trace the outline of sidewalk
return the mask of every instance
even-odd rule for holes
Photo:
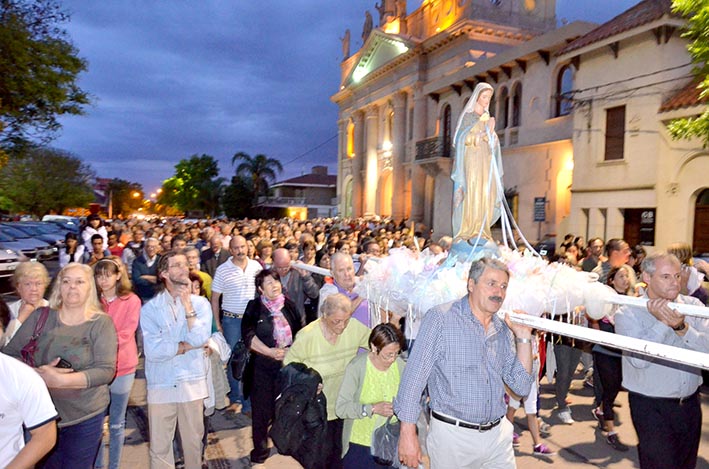
[[[629,469],[638,467],[636,446],[637,440],[629,414],[626,392],[621,392],[616,401],[622,405],[617,410],[617,430],[622,441],[632,448],[624,453],[613,450],[603,439],[591,414],[593,395],[592,390],[583,387],[582,374],[577,374],[571,386],[569,397],[572,401],[570,406],[576,423],[569,425],[561,424],[553,410],[554,402],[553,386],[543,381],[541,392],[541,417],[552,426],[550,436],[543,440],[545,444],[558,453],[555,457],[536,457],[532,455],[532,440],[526,425],[526,420],[523,410],[517,411],[515,422],[516,431],[521,434],[519,447],[516,451],[518,469],[549,469],[550,465],[565,469],[582,468]],[[250,468],[249,453],[252,447],[250,419],[245,416],[217,411],[210,419],[210,430],[206,454],[209,469],[235,469]],[[125,445],[121,467],[135,469],[148,467],[148,448],[147,411],[145,397],[145,379],[139,369],[131,396],[128,412]],[[302,468],[297,462],[289,457],[278,455],[274,447],[271,458],[258,468],[279,469]],[[709,424],[704,422],[698,469],[709,469]],[[701,397],[704,414],[709,416],[709,389],[703,389]]]

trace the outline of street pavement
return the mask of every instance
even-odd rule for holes
[[[636,448],[637,440],[630,418],[626,392],[621,392],[616,402],[621,405],[616,410],[616,425],[621,441],[631,447],[628,452],[617,452],[606,443],[591,414],[593,391],[583,386],[583,374],[577,373],[569,392],[570,406],[576,423],[569,425],[562,424],[553,409],[555,404],[553,386],[544,379],[540,390],[541,406],[540,416],[552,426],[550,435],[542,441],[558,454],[552,457],[537,457],[532,454],[532,439],[528,430],[524,412],[520,409],[515,416],[515,427],[520,436],[520,447],[516,449],[517,465],[519,469],[543,469],[554,465],[559,468],[587,468],[626,469],[639,467]],[[208,446],[206,452],[208,467],[214,469],[238,469],[251,467],[249,461],[249,452],[252,448],[250,419],[243,415],[217,411],[209,420]],[[148,449],[147,410],[145,398],[145,380],[140,369],[129,402],[126,437],[121,467],[137,469],[149,467]],[[258,468],[279,469],[302,468],[299,464],[290,457],[278,455],[274,447],[270,457],[264,465],[253,466]],[[709,469],[709,424],[704,422],[697,469]],[[702,388],[701,398],[704,415],[709,415],[709,388]]]

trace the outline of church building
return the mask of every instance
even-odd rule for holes
[[[417,10],[407,13],[406,1],[383,0],[376,5],[376,20],[366,11],[360,49],[350,54],[350,31],[344,32],[340,90],[331,98],[339,107],[338,181],[337,192],[341,217],[376,215],[413,220],[432,228],[436,237],[451,234],[452,193],[451,168],[453,162],[451,144],[455,123],[477,83],[486,82],[495,87],[490,112],[496,119],[496,130],[502,147],[505,194],[523,233],[532,241],[560,231],[559,224],[571,214],[571,187],[574,167],[573,150],[574,121],[571,97],[577,71],[574,55],[558,56],[568,44],[592,31],[596,24],[576,22],[557,27],[555,0],[425,0]]]
[[[585,237],[624,238],[630,243],[662,248],[673,242],[688,242],[696,253],[709,253],[709,154],[700,140],[673,140],[666,128],[673,119],[697,116],[706,110],[708,98],[701,99],[682,29],[686,21],[672,12],[672,0],[644,0],[602,25],[578,22],[557,26],[555,0],[425,0],[417,10],[407,13],[405,1],[384,0],[376,5],[379,26],[366,11],[360,50],[350,55],[350,32],[345,32],[340,90],[331,98],[339,106],[338,211],[343,216],[383,215],[399,220],[405,217],[433,228],[435,237],[451,234],[452,193],[451,168],[453,162],[451,144],[455,125],[476,84],[487,81],[495,90],[489,113],[496,118],[496,131],[501,145],[505,195],[523,234],[532,242],[553,234],[571,233]]]

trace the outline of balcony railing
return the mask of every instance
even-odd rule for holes
[[[415,160],[418,161],[433,158],[449,158],[451,154],[451,146],[449,140],[448,142],[442,137],[433,137],[425,139],[416,142],[416,153]]]
[[[262,196],[258,198],[258,205],[276,205],[299,206],[306,205],[306,198],[302,197],[268,197]]]

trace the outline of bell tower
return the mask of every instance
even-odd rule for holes
[[[556,26],[556,0],[467,0],[472,8],[472,14],[469,18],[493,22],[542,32],[552,29]]]

